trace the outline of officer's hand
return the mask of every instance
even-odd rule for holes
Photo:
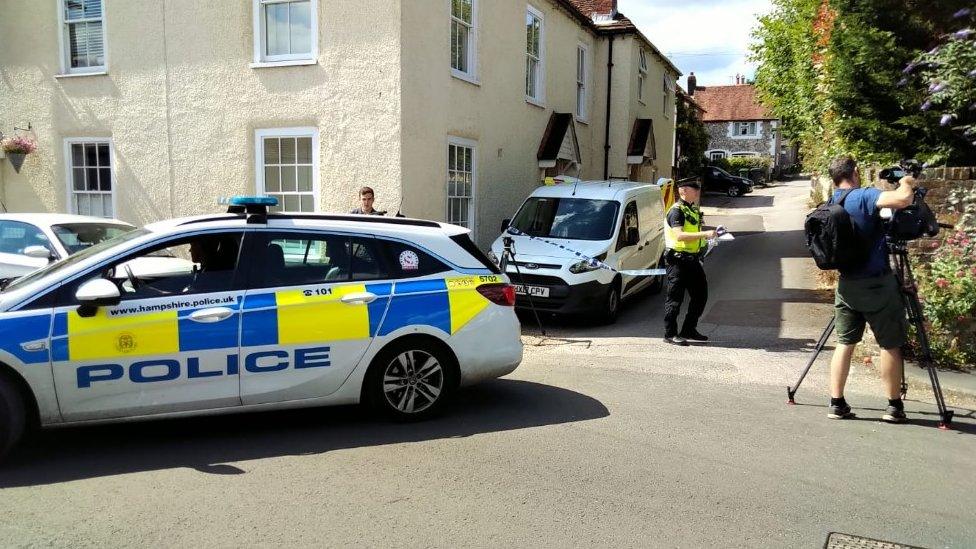
[[[704,238],[709,239],[715,239],[717,234],[715,230],[710,230],[708,231],[704,231]]]
[[[913,189],[917,187],[918,182],[913,176],[909,175],[900,179],[899,184],[902,185],[907,185]]]

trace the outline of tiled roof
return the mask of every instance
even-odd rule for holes
[[[705,122],[728,121],[764,120],[777,119],[758,102],[754,85],[731,85],[729,86],[718,86],[696,87],[693,98],[706,111],[701,119]]]
[[[570,0],[571,3],[581,12],[588,17],[593,13],[606,14],[610,13],[614,10],[616,1],[612,0]]]

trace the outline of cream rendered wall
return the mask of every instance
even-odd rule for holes
[[[141,224],[168,217],[218,211],[215,197],[255,192],[254,129],[314,125],[320,132],[320,209],[346,211],[357,205],[356,191],[363,183],[376,187],[379,205],[396,204],[400,189],[400,21],[398,0],[318,0],[319,55],[317,65],[250,69],[253,58],[252,1],[163,0],[156,2],[105,0],[108,75],[59,78],[57,0],[34,1],[0,0],[0,128],[9,132],[13,125],[33,124],[40,151],[29,157],[19,176],[3,161],[3,191],[9,211],[66,211],[67,196],[63,137],[109,137],[113,138],[118,218]]]
[[[675,111],[674,94],[669,94],[668,114],[665,118],[663,102],[663,79],[666,71],[671,71],[676,83],[678,76],[657,57],[643,40],[634,34],[617,39],[615,46],[615,69],[629,91],[629,95],[614,93],[615,97],[626,100],[626,132],[615,132],[613,146],[619,154],[613,156],[615,170],[611,174],[626,176],[629,172],[629,166],[620,165],[626,162],[626,158],[621,159],[620,154],[626,155],[626,149],[634,122],[638,118],[653,119],[657,158],[654,162],[658,177],[670,177],[672,172],[674,137]],[[645,95],[643,103],[638,100],[638,82],[639,50],[642,46],[645,50],[648,70],[645,85]],[[649,169],[645,169],[641,179],[652,182],[652,176]],[[615,118],[614,123],[621,119]]]
[[[528,103],[525,98],[525,24],[526,2],[507,0],[478,0],[478,85],[452,76],[450,64],[450,0],[402,1],[402,100],[404,211],[409,216],[442,220],[446,218],[447,137],[451,135],[477,141],[476,240],[483,249],[498,235],[501,220],[511,216],[527,195],[541,183],[536,154],[552,112],[575,112],[577,42],[590,46],[591,88],[595,92],[599,62],[596,37],[561,8],[547,0],[534,0],[531,4],[544,14],[545,98],[544,108]],[[593,177],[602,167],[602,104],[597,93],[590,93],[590,123],[576,125],[584,167],[583,177]]]

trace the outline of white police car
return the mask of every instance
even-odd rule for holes
[[[458,386],[511,373],[521,361],[520,327],[514,312],[514,288],[470,240],[466,229],[429,221],[368,216],[267,214],[275,199],[257,197],[234,199],[228,213],[166,221],[129,232],[18,279],[0,291],[0,455],[11,447],[27,428],[107,421],[366,402],[399,419],[418,419],[434,413]]]

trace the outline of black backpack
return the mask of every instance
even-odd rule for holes
[[[846,198],[854,189],[849,189],[844,192],[836,202],[829,201],[819,206],[806,217],[804,227],[807,246],[820,270],[846,269],[854,267],[865,261],[867,248],[852,219],[843,206]]]

